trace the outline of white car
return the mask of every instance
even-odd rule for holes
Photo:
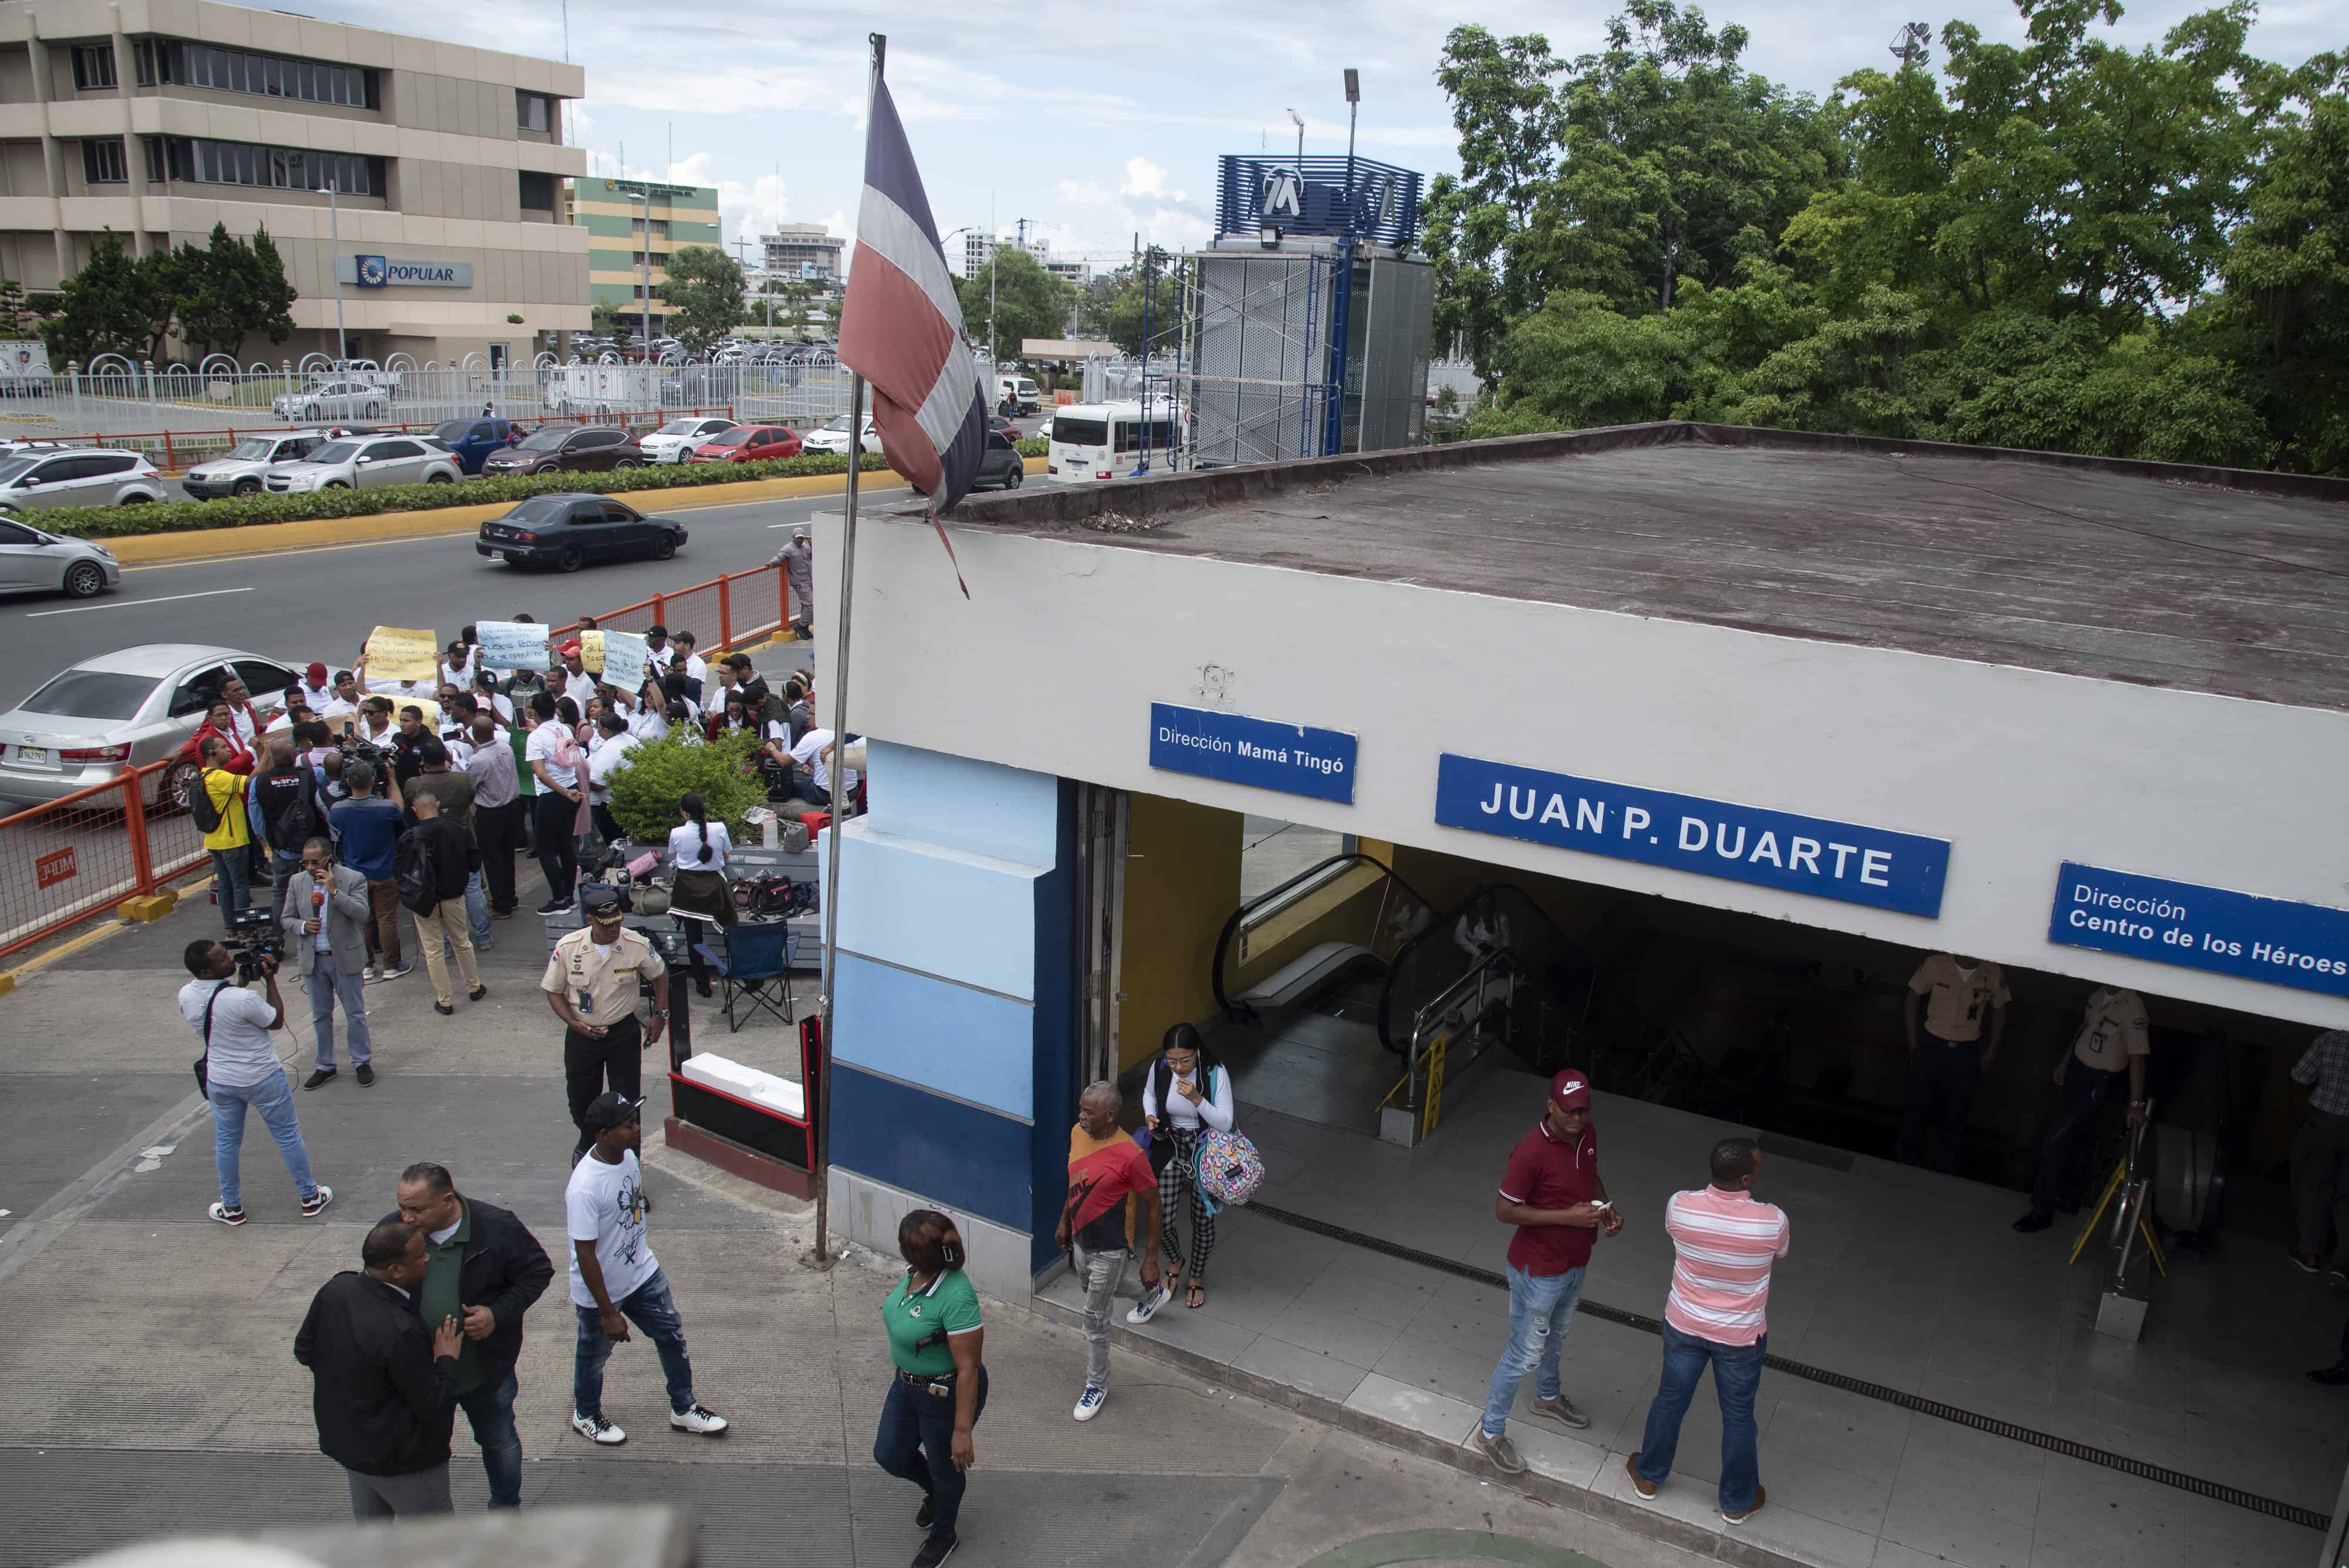
[[[363,381],[344,379],[322,382],[296,393],[284,394],[273,400],[272,411],[278,418],[314,423],[336,419],[383,420],[389,398],[384,388]]]
[[[692,450],[713,436],[734,427],[739,421],[719,416],[676,419],[639,439],[638,443],[651,464],[679,464],[686,462]]]
[[[340,439],[326,443],[297,462],[276,464],[266,471],[264,483],[270,494],[298,493],[337,488],[370,488],[415,483],[454,483],[462,473],[456,457],[449,449],[418,436],[378,435]]]
[[[849,418],[843,415],[834,418],[816,429],[803,432],[802,438],[802,452],[845,455],[849,449]],[[884,450],[873,420],[868,417],[864,420],[862,430],[862,451],[878,455]]]
[[[143,454],[134,451],[84,447],[48,452],[32,451],[0,458],[0,514],[57,507],[153,504],[166,499],[162,477]]]

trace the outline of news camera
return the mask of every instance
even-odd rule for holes
[[[266,910],[245,910],[232,914],[227,920],[228,930],[221,944],[235,957],[238,982],[246,984],[274,970],[284,955],[283,936]]]

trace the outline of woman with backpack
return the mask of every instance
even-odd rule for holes
[[[686,926],[684,917],[698,916],[727,928],[737,923],[737,913],[724,872],[732,846],[726,824],[709,822],[702,796],[689,790],[679,796],[677,809],[683,821],[668,836],[668,851],[674,870],[670,910],[688,935],[689,972],[700,996],[712,994],[708,967],[700,950],[709,934],[705,928]]]
[[[1233,1132],[1234,1101],[1229,1074],[1206,1046],[1196,1028],[1186,1022],[1168,1029],[1159,1058],[1144,1080],[1143,1103],[1145,1124],[1150,1132],[1150,1159],[1157,1174],[1163,1213],[1162,1245],[1166,1258],[1178,1269],[1186,1260],[1177,1236],[1178,1216],[1186,1217],[1189,1234],[1185,1307],[1196,1309],[1206,1303],[1206,1267],[1216,1241],[1214,1215],[1197,1179],[1198,1143],[1206,1131]],[[1174,1270],[1170,1267],[1165,1282],[1148,1293],[1126,1316],[1129,1324],[1145,1324],[1171,1296]]]

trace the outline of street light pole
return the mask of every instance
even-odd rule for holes
[[[648,364],[652,361],[650,322],[651,287],[649,278],[650,243],[652,237],[651,192],[648,182],[639,189],[644,209],[644,232],[639,241],[640,270],[643,282],[643,348],[645,362]]]
[[[988,316],[989,363],[990,374],[995,370],[999,356],[996,329],[997,291],[997,259],[999,249],[999,231],[997,227],[995,200],[992,190],[990,195],[989,254],[989,312]]]
[[[343,294],[340,282],[340,261],[338,219],[336,185],[331,182],[321,193],[328,195],[330,210],[330,244],[332,254],[330,269],[334,276],[336,314],[338,364],[347,365],[348,360],[344,317]]]
[[[1298,145],[1297,157],[1301,166],[1304,142],[1305,121],[1293,107],[1286,110],[1298,130]]]

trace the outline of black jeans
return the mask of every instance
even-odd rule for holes
[[[1938,1135],[1934,1168],[1948,1174],[1958,1174],[1961,1161],[1964,1134],[1971,1098],[1982,1072],[1982,1042],[1954,1043],[1920,1030],[1909,1073],[1907,1107],[1897,1136],[1895,1155],[1903,1164],[1920,1164],[1923,1140],[1929,1123]]]
[[[641,1096],[643,1044],[641,1023],[633,1014],[611,1025],[600,1039],[567,1028],[564,1039],[564,1067],[569,1111],[580,1133],[575,1153],[585,1153],[593,1140],[584,1126],[585,1109],[607,1087],[633,1100]]]
[[[492,909],[509,913],[517,907],[514,859],[518,846],[522,806],[520,800],[495,806],[475,805],[474,828],[483,862],[483,877]]]
[[[951,1445],[957,1399],[952,1392],[941,1396],[929,1392],[930,1385],[911,1386],[894,1373],[876,1431],[874,1452],[875,1463],[889,1474],[920,1486],[934,1504],[932,1532],[953,1532],[967,1482],[966,1474],[952,1463]],[[988,1392],[987,1370],[978,1367],[973,1426],[984,1410]],[[943,1386],[953,1389],[951,1378]]]
[[[546,879],[549,901],[567,901],[574,896],[577,867],[577,849],[574,826],[578,805],[559,794],[542,791],[534,799],[533,822],[537,858]]]
[[[2059,1208],[2075,1209],[2082,1203],[2104,1103],[2126,1078],[2126,1072],[2092,1070],[2075,1057],[2069,1060],[2056,1108],[2044,1135],[2030,1208],[2033,1214],[2051,1215]]]

